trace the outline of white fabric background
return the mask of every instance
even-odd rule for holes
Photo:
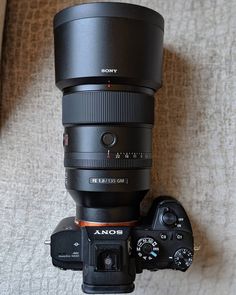
[[[160,12],[165,17],[165,46],[163,88],[156,94],[156,120],[153,135],[154,162],[153,169],[153,195],[168,194],[175,196],[183,203],[192,221],[196,242],[201,244],[201,251],[196,254],[193,265],[189,271],[184,273],[167,270],[154,273],[146,272],[137,276],[135,294],[190,295],[234,295],[236,288],[236,172],[235,168],[236,156],[236,103],[235,99],[236,77],[235,59],[236,55],[236,2],[232,0],[188,0],[173,0],[147,1],[129,1],[147,6]],[[46,295],[63,294],[80,294],[81,274],[77,272],[64,272],[52,267],[49,254],[49,248],[43,244],[61,218],[74,214],[75,207],[71,197],[66,192],[64,186],[64,178],[61,115],[61,94],[54,85],[54,71],[52,29],[52,19],[55,12],[66,6],[81,2],[71,0],[55,1],[37,0],[8,0],[6,26],[3,51],[2,77],[0,164],[0,294]]]

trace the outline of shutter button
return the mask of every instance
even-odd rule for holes
[[[177,222],[177,218],[175,214],[170,212],[167,212],[163,214],[162,219],[163,223],[169,226],[173,225]]]

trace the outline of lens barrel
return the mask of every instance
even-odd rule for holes
[[[150,9],[136,5],[117,3],[91,3],[70,7],[60,12],[55,16],[54,23],[55,55],[56,84],[63,92],[63,124],[65,128],[64,139],[66,178],[66,187],[74,199],[77,205],[77,219],[86,221],[111,223],[136,220],[139,216],[139,206],[140,202],[150,188],[150,181],[152,128],[154,121],[154,93],[161,85],[164,21],[161,15]]]

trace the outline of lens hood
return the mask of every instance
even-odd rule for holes
[[[109,88],[116,84],[144,87],[156,90],[161,86],[164,22],[163,17],[158,13],[148,8],[140,6],[122,3],[88,3],[67,8],[58,13],[54,19],[55,55],[56,81],[57,86],[62,90],[75,86],[87,84],[100,84],[109,85]]]

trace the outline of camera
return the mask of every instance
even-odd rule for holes
[[[123,226],[98,226],[78,227],[75,223],[75,217],[70,217],[66,218],[61,221],[56,228],[51,237],[51,253],[53,265],[62,269],[83,270],[83,283],[82,288],[85,293],[128,293],[134,290],[134,282],[136,273],[140,273],[144,270],[156,271],[162,269],[174,269],[182,271],[186,271],[192,262],[193,256],[193,238],[191,226],[187,215],[180,203],[173,198],[169,197],[160,197],[155,199],[148,215],[141,220],[135,227]]]
[[[76,216],[63,219],[58,225],[51,236],[51,253],[53,265],[63,269],[83,270],[83,291],[87,293],[127,293],[133,291],[135,275],[145,269],[152,270],[170,268],[184,271],[191,265],[193,253],[193,237],[190,222],[181,204],[171,197],[156,198],[146,218],[140,216],[140,203],[150,188],[150,175],[152,163],[152,129],[154,122],[154,95],[156,90],[161,87],[164,25],[164,19],[160,14],[146,7],[122,3],[102,2],[85,4],[69,7],[59,12],[54,19],[55,69],[57,87],[63,92],[62,105],[62,119],[65,130],[63,135],[65,176],[65,185],[76,204]]]

